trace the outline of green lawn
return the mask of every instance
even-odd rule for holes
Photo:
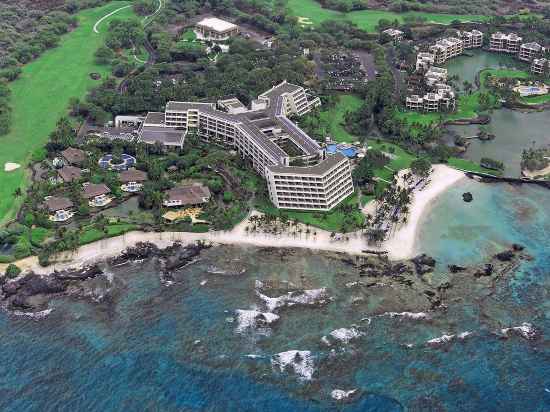
[[[502,174],[502,172],[484,168],[477,163],[469,160],[455,157],[451,157],[448,161],[448,165],[457,169],[468,171],[486,173],[496,175],[498,176]]]
[[[546,95],[523,97],[520,99],[523,103],[528,104],[537,105],[539,104],[550,103],[550,94],[546,94]]]
[[[480,72],[480,83],[483,89],[485,78],[490,74],[495,77],[516,78],[521,79],[525,79],[530,76],[528,72],[520,70],[502,69],[485,69]]]
[[[31,243],[35,246],[40,246],[48,237],[52,236],[54,232],[52,230],[45,228],[40,227],[36,227],[36,228],[31,229],[30,235],[30,239]]]
[[[102,231],[94,227],[85,228],[80,236],[79,241],[81,245],[87,244],[101,239],[110,237],[114,237],[139,228],[139,226],[134,224],[128,223],[117,223],[106,226],[107,232]]]
[[[381,19],[387,19],[392,21],[396,19],[400,22],[403,22],[403,17],[408,16],[421,16],[426,18],[428,22],[444,24],[450,24],[453,20],[468,21],[484,21],[488,19],[488,16],[474,15],[459,15],[428,13],[416,12],[398,13],[386,11],[374,10],[364,10],[345,13],[333,10],[322,8],[320,4],[314,0],[288,0],[288,6],[292,14],[298,17],[304,17],[316,26],[324,21],[332,19],[337,20],[347,20],[356,24],[359,28],[369,32],[375,31],[375,27]]]
[[[279,216],[285,216],[289,219],[293,220],[328,231],[341,232],[345,232],[345,221],[348,220],[355,222],[356,226],[364,221],[364,217],[358,207],[354,209],[351,214],[342,212],[339,207],[329,212],[307,212],[292,210],[277,209],[271,202],[267,202],[255,205],[257,210]],[[340,205],[353,205],[358,206],[358,199],[356,194],[352,194],[345,200]],[[349,229],[356,230],[354,227]]]
[[[325,123],[329,125],[329,130],[325,130],[324,135],[329,134],[333,140],[343,143],[351,143],[359,139],[347,132],[344,126],[344,117],[347,112],[353,112],[359,109],[363,102],[361,98],[355,95],[345,94],[339,94],[337,104],[328,110],[320,112],[320,119]]]
[[[90,72],[98,72],[105,76],[109,68],[96,65],[94,61],[94,53],[103,42],[109,18],[98,27],[101,34],[97,34],[92,31],[93,26],[98,19],[110,12],[129,3],[126,1],[117,1],[102,7],[86,10],[79,14],[79,26],[69,34],[64,35],[58,47],[47,51],[38,59],[24,66],[21,78],[11,83],[12,97],[12,130],[5,136],[0,137],[3,147],[0,153],[0,224],[14,216],[16,209],[22,201],[22,197],[16,198],[12,195],[17,188],[25,189],[28,182],[25,167],[34,151],[46,142],[58,119],[65,114],[70,97],[82,97],[88,89],[98,83],[89,77]],[[4,165],[7,161],[22,164],[22,168],[10,173],[4,172]],[[126,8],[110,18],[126,18],[133,14],[132,8]]]

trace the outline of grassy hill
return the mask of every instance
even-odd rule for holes
[[[17,188],[24,190],[28,183],[25,167],[33,152],[45,144],[59,117],[65,115],[70,97],[82,97],[91,86],[98,84],[88,76],[92,71],[106,76],[109,68],[96,65],[94,59],[94,53],[103,43],[108,22],[115,18],[127,18],[133,15],[132,7],[124,9],[102,22],[99,28],[100,35],[93,32],[93,27],[97,20],[115,10],[130,3],[126,1],[114,1],[102,7],[83,11],[78,15],[79,25],[76,29],[65,35],[57,48],[49,50],[36,60],[24,66],[21,77],[11,84],[12,96],[12,127],[10,133],[0,138],[1,149],[0,154],[0,223],[12,218],[23,197],[15,198],[14,193]],[[3,166],[7,161],[22,164],[21,168],[13,172],[6,173]]]

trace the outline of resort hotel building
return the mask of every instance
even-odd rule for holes
[[[523,61],[530,62],[536,58],[542,57],[545,51],[544,47],[539,44],[535,42],[528,43],[523,43],[520,47],[518,58]]]
[[[195,27],[195,32],[198,38],[202,40],[219,41],[223,41],[235,36],[239,33],[239,28],[237,25],[215,17],[208,17],[210,18],[205,18],[197,23]]]
[[[519,53],[520,48],[522,40],[522,38],[518,36],[514,33],[506,34],[498,32],[491,35],[489,49],[492,51],[508,53],[515,54]]]
[[[271,200],[279,208],[326,211],[331,210],[354,191],[349,160],[341,154],[328,155],[324,149],[288,118],[288,116],[302,116],[321,103],[319,98],[310,99],[303,88],[285,81],[275,86],[252,101],[249,109],[236,98],[217,101],[218,104],[168,101],[164,113],[154,112],[148,113],[139,131],[140,141],[151,144],[160,144],[170,147],[182,147],[187,133],[194,132],[204,141],[218,144],[235,150],[242,158],[247,159],[255,170],[267,180]]]
[[[550,72],[550,62],[548,59],[544,58],[535,58],[531,63],[530,70],[532,74],[539,76],[548,75]]]

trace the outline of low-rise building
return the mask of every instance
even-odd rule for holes
[[[239,32],[239,28],[237,25],[215,17],[208,17],[210,18],[205,18],[198,22],[195,27],[195,32],[200,39],[214,41],[221,41],[226,40],[233,36],[236,36]]]
[[[443,64],[451,58],[458,56],[462,54],[464,50],[464,44],[462,40],[454,37],[449,37],[438,41],[428,49],[434,55],[435,59],[435,64]]]
[[[71,183],[71,182],[79,180],[82,176],[82,170],[79,168],[72,166],[65,166],[60,169],[59,168],[57,172],[59,176],[64,183]]]
[[[49,219],[55,222],[64,222],[68,220],[74,216],[74,212],[71,210],[74,206],[73,202],[69,198],[63,197],[49,196],[44,199],[44,205],[50,214]]]
[[[148,180],[148,176],[146,172],[140,170],[134,169],[129,169],[119,173],[119,180],[121,183],[121,190],[126,192],[133,193],[137,192],[141,190],[144,182]]]
[[[518,58],[523,61],[530,62],[536,58],[542,57],[544,51],[544,47],[539,44],[535,42],[528,43],[523,43],[520,47]]]
[[[397,42],[403,40],[404,36],[404,32],[400,30],[392,28],[390,28],[383,31],[381,32],[384,34],[388,36],[395,42]]]
[[[85,151],[73,147],[69,147],[62,151],[61,155],[66,162],[70,165],[77,166],[83,166],[88,156]]]
[[[547,76],[550,72],[550,62],[548,59],[544,58],[535,58],[532,62],[530,68],[531,73],[538,76]]]
[[[463,43],[465,49],[480,48],[483,46],[483,40],[484,36],[482,32],[475,29],[471,31],[457,31],[457,37],[461,39]]]
[[[179,207],[183,206],[186,207],[201,206],[210,201],[211,195],[209,188],[199,183],[192,184],[178,187],[172,189],[167,192],[163,204],[167,207]]]
[[[498,32],[491,35],[489,48],[491,51],[502,52],[506,53],[515,54],[519,53],[522,41],[522,38],[518,36],[515,33],[505,34],[501,32]]]
[[[105,184],[101,184],[85,183],[81,192],[83,197],[89,201],[89,205],[93,207],[101,207],[111,203],[112,199],[107,195],[112,192]]]

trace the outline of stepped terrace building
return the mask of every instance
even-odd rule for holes
[[[484,36],[482,32],[475,29],[469,32],[467,31],[457,31],[457,37],[461,39],[463,43],[465,49],[480,48],[483,46],[483,40]]]
[[[434,56],[435,60],[435,64],[443,64],[451,58],[458,56],[462,54],[464,50],[464,42],[460,39],[454,37],[450,37],[438,41],[428,49]]]
[[[492,51],[508,53],[515,54],[519,53],[520,47],[522,42],[522,38],[518,36],[514,33],[506,34],[498,32],[491,35],[489,49]]]
[[[537,59],[537,58],[532,61],[530,68],[531,73],[535,75],[541,76],[546,75],[550,72],[550,61],[545,58],[541,58]]]
[[[409,110],[429,113],[454,110],[456,102],[455,94],[450,86],[446,85],[439,85],[436,91],[428,93],[421,97],[417,95],[413,95],[406,98],[406,108]]]
[[[268,180],[269,193],[272,201],[277,207],[293,209],[327,211],[332,209],[354,191],[349,161],[346,157],[338,154],[328,156],[324,149],[288,118],[288,116],[302,116],[321,103],[318,98],[310,99],[303,88],[285,81],[275,86],[252,101],[249,110],[236,99],[226,99],[217,103],[168,102],[164,113],[149,113],[140,130],[140,135],[148,138],[147,143],[163,143],[164,131],[180,135],[182,146],[186,133],[195,132],[203,141],[215,143],[236,150],[241,157],[248,160],[256,171]],[[158,139],[152,142],[149,129],[158,133]]]
[[[448,72],[446,68],[432,67],[424,74],[424,80],[427,86],[431,87],[435,86],[439,84],[445,84],[447,81]]]
[[[539,44],[535,42],[531,42],[529,43],[523,43],[520,47],[518,58],[523,61],[530,62],[536,58],[542,57],[545,49]]]
[[[429,69],[430,67],[434,65],[435,61],[435,57],[432,53],[421,52],[417,54],[416,67],[416,71],[425,71]]]

